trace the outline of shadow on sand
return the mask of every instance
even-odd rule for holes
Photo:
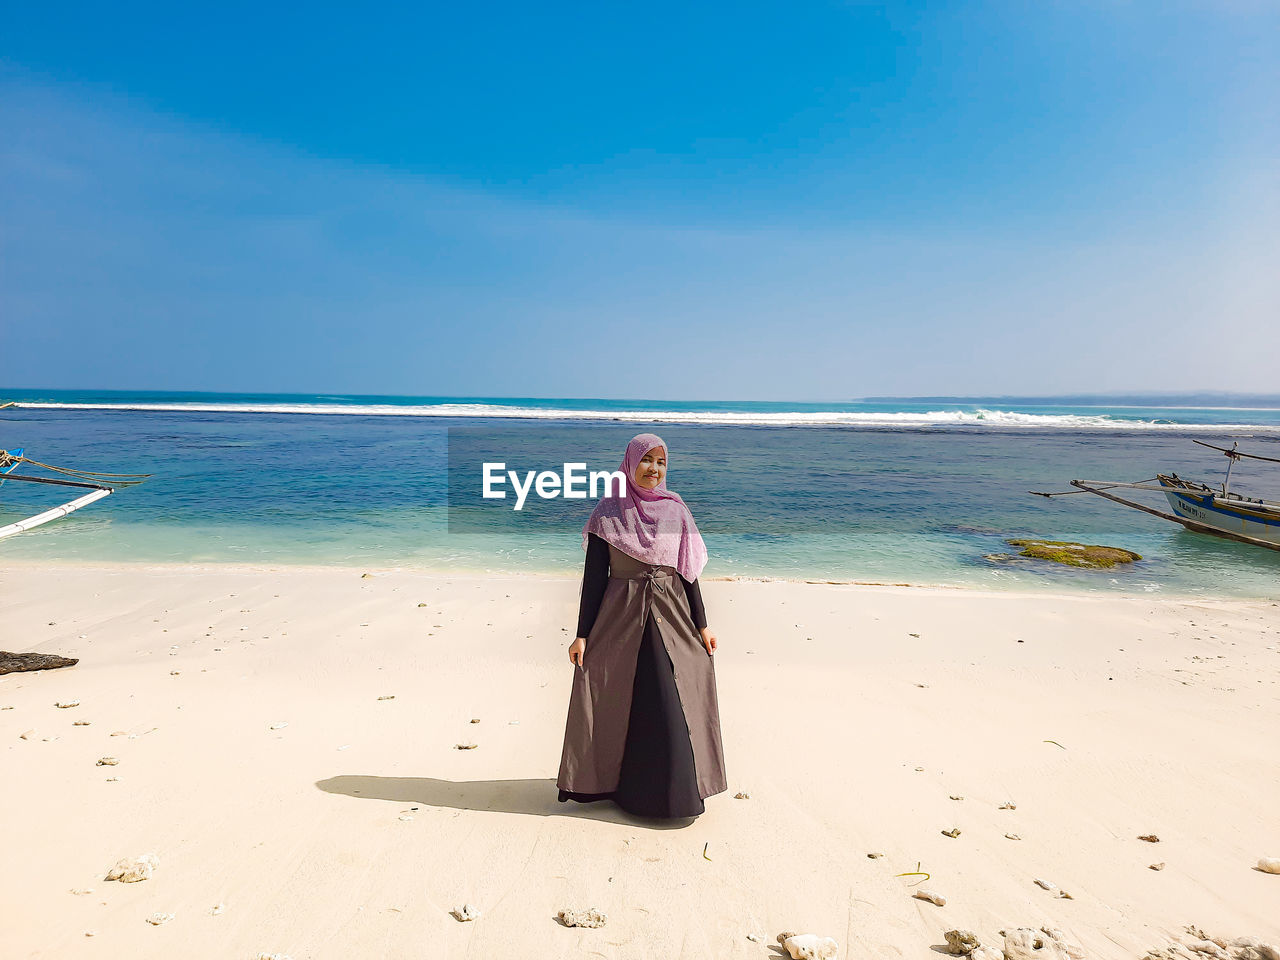
[[[521,814],[536,816],[561,816],[643,826],[652,829],[678,829],[692,824],[695,818],[657,819],[631,815],[608,800],[584,804],[572,801],[558,802],[555,779],[456,781],[428,778],[339,775],[315,782],[316,786],[325,792],[358,798],[391,801],[457,809]]]

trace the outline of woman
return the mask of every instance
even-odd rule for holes
[[[717,640],[708,628],[697,579],[707,560],[706,548],[684,500],[666,488],[667,446],[656,434],[640,434],[629,443],[621,467],[627,487],[621,495],[601,498],[582,531],[586,556],[577,634],[568,654],[575,669],[558,781],[559,800],[591,801],[610,799],[632,814],[664,818],[692,818],[704,812],[704,799],[726,789],[713,661]]]

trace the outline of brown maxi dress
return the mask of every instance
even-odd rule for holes
[[[713,659],[704,646],[697,631],[706,624],[698,582],[684,580],[672,566],[652,565],[628,555],[594,534],[589,535],[577,636],[587,638],[582,669],[575,667],[558,782],[560,800],[592,801],[610,799],[629,812],[644,816],[669,818],[697,816],[704,811],[703,799],[726,789]]]

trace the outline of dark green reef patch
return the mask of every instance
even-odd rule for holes
[[[1088,545],[1074,542],[1031,539],[1008,539],[1004,542],[1012,546],[1021,548],[1020,555],[1024,557],[1047,560],[1071,566],[1090,568],[1108,568],[1142,559],[1141,555],[1122,548],[1098,545]]]

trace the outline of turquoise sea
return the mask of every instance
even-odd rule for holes
[[[114,472],[148,472],[155,476],[50,525],[0,541],[0,559],[345,565],[577,573],[582,561],[580,530],[591,501],[530,498],[523,511],[479,497],[481,460],[500,460],[523,473],[583,461],[591,470],[615,470],[627,440],[637,432],[657,432],[671,447],[669,485],[689,501],[711,551],[706,577],[740,575],[943,584],[1001,589],[1114,591],[1176,595],[1274,597],[1280,586],[1280,553],[1218,540],[1086,495],[1046,501],[1028,490],[1068,490],[1070,478],[1140,480],[1171,471],[1210,483],[1220,483],[1227,460],[1193,438],[1280,457],[1280,397],[885,399],[836,403],[670,402],[569,399],[264,395],[43,391],[0,388],[0,399],[18,402],[0,413],[0,446],[48,463]],[[1027,562],[994,562],[1010,535],[1116,544],[1145,557],[1125,571],[1075,571]],[[0,487],[0,524],[70,499],[57,489],[8,482]],[[1280,466],[1244,461],[1233,474],[1234,489],[1280,499]]]

